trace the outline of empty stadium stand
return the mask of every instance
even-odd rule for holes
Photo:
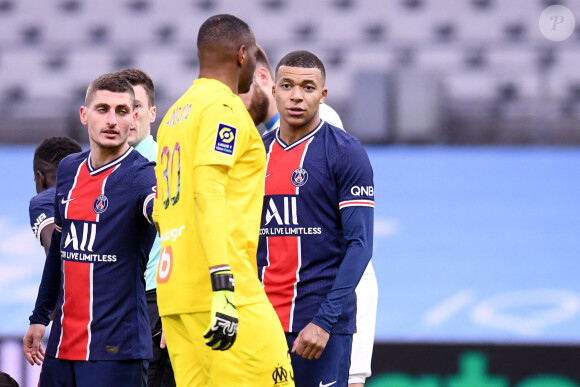
[[[0,123],[0,142],[37,142],[48,133],[70,133],[81,139],[84,131],[75,119],[85,86],[99,74],[130,66],[139,67],[151,74],[158,86],[158,107],[166,107],[183,92],[197,76],[198,66],[195,46],[197,30],[206,18],[217,13],[232,13],[246,20],[252,27],[258,41],[268,52],[274,65],[287,52],[294,49],[307,49],[319,54],[328,68],[329,103],[336,107],[348,129],[366,142],[475,143],[487,142],[568,144],[580,142],[579,127],[576,123],[580,101],[580,28],[567,40],[553,43],[541,34],[538,23],[542,10],[552,4],[564,4],[580,19],[580,1],[514,0],[318,0],[314,1],[270,0],[200,0],[186,1],[120,0],[87,1],[79,0],[1,0],[0,5],[0,111],[4,118]],[[369,73],[385,79],[388,90],[367,93],[357,83]],[[399,81],[410,71],[427,83]],[[396,115],[404,111],[419,115],[425,112],[424,120],[412,120],[413,115]],[[426,87],[436,87],[428,98],[418,98]],[[501,131],[501,135],[483,135],[491,131]],[[411,121],[422,122],[420,129]]]

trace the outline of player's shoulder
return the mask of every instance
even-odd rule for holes
[[[262,134],[262,141],[263,141],[265,146],[267,147],[268,146],[274,141],[276,137],[276,133],[277,133],[279,129],[277,128],[278,129],[268,131]]]
[[[41,192],[34,196],[30,200],[30,208],[32,209],[40,207],[43,207],[47,205],[53,205],[56,188],[57,187],[53,186]]]
[[[222,82],[214,79],[208,79],[202,78],[195,81],[192,90],[191,99],[196,106],[199,112],[216,121],[221,122],[239,129],[255,129],[255,126],[241,98]]]
[[[155,167],[155,161],[151,161],[146,157],[133,148],[127,158],[127,161],[129,161],[131,169],[141,170]]]
[[[231,103],[236,104],[237,96],[236,94],[232,92],[230,88],[218,80],[201,78],[194,81],[194,87],[191,89],[192,91],[191,97],[197,100],[203,105],[213,105],[219,102],[224,103]]]
[[[86,160],[90,152],[90,150],[87,150],[76,153],[70,154],[66,156],[60,161],[59,166],[67,166],[71,164],[77,164],[78,162]]]
[[[324,141],[324,146],[328,161],[331,166],[338,171],[349,169],[354,167],[372,170],[367,152],[359,140],[354,136],[335,126],[326,123],[323,129]]]
[[[58,166],[57,173],[57,183],[58,181],[58,175],[63,174],[75,173],[77,169],[79,164],[87,160],[91,150],[86,150],[81,152],[77,153],[70,154],[63,158],[60,162]]]
[[[350,149],[353,147],[362,149],[362,145],[358,139],[354,136],[348,133],[341,128],[333,125],[325,121],[322,129],[325,137],[325,141],[328,146],[332,146],[338,148],[345,148]]]

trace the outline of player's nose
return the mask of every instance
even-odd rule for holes
[[[116,126],[117,124],[117,120],[116,113],[115,111],[111,109],[108,113],[106,117],[107,121],[107,124],[112,127]]]
[[[290,98],[295,101],[300,101],[303,99],[302,95],[302,91],[301,87],[297,86],[295,87],[293,87],[290,93]]]

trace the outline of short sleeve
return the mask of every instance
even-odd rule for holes
[[[248,120],[246,118],[247,112],[240,101],[231,101],[224,99],[225,103],[217,100],[210,104],[203,110],[200,123],[198,150],[199,158],[198,165],[221,165],[231,168],[238,157],[240,152],[244,148],[247,141]]]
[[[43,228],[50,224],[54,223],[54,190],[50,190],[50,192],[40,194],[31,199],[29,206],[29,215],[31,228],[35,238],[40,241],[40,236]]]
[[[156,163],[152,162],[148,162],[139,166],[134,181],[134,188],[138,203],[138,210],[143,216],[147,222],[153,224],[153,220],[152,216],[154,199],[156,194],[156,181],[154,169]]]

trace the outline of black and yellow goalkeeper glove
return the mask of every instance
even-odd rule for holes
[[[209,327],[204,336],[206,339],[206,344],[214,350],[227,350],[232,346],[237,336],[238,318],[237,311],[234,302],[234,279],[231,270],[223,270],[212,273],[211,276],[213,295],[211,313],[211,322]]]

